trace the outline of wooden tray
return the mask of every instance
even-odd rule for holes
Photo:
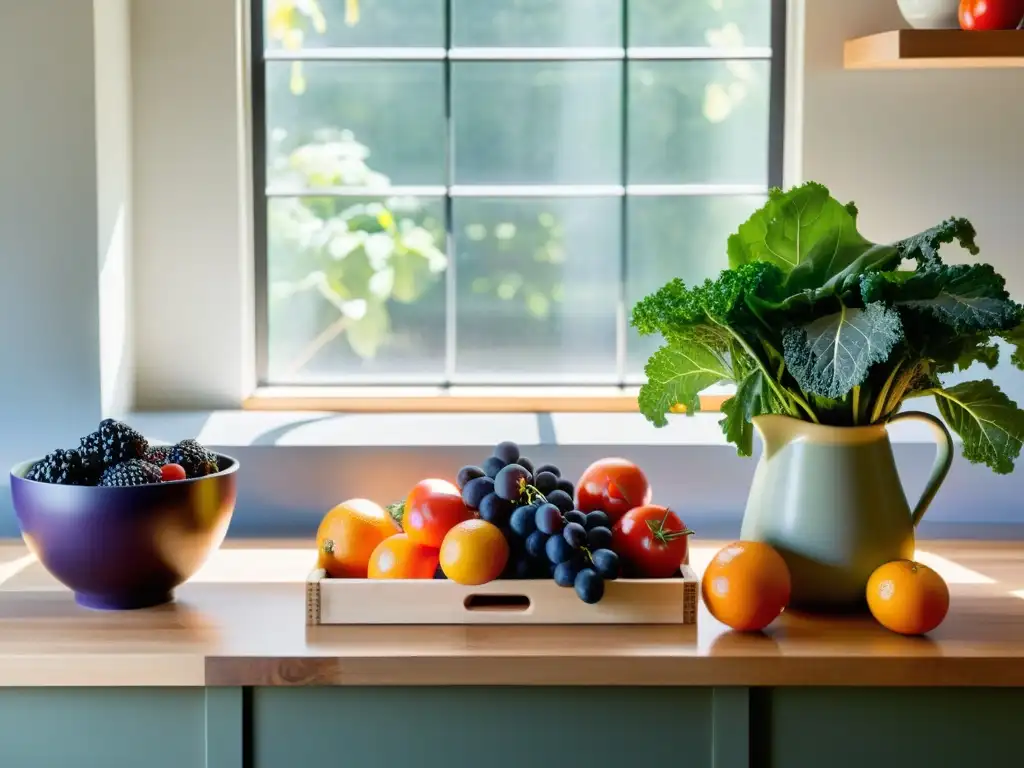
[[[560,587],[551,580],[498,580],[476,587],[459,585],[447,580],[382,580],[329,578],[323,569],[314,570],[307,579],[306,590],[307,625],[426,624],[696,624],[698,577],[688,565],[683,565],[681,578],[606,581],[604,598],[594,606],[580,601],[573,589]]]

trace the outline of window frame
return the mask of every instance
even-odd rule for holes
[[[264,33],[264,0],[250,0],[246,22],[249,53],[247,95],[250,104],[249,191],[253,305],[250,320],[255,389],[242,401],[243,408],[260,410],[449,411],[636,411],[636,393],[643,377],[629,376],[626,367],[626,337],[629,321],[622,316],[625,305],[628,223],[626,207],[631,197],[766,194],[769,189],[783,186],[786,168],[788,20],[787,0],[764,0],[771,5],[769,46],[737,49],[695,48],[452,48],[451,0],[445,0],[445,48],[348,48],[304,49],[295,52],[267,51]],[[447,256],[446,351],[445,381],[405,385],[396,382],[310,383],[281,384],[269,382],[268,239],[268,202],[274,198],[315,193],[351,197],[366,196],[369,191],[355,188],[321,189],[267,188],[266,64],[272,61],[349,61],[353,62],[444,61],[445,113],[450,184],[429,187],[402,185],[388,187],[389,194],[424,194],[444,200]],[[461,197],[529,198],[535,196],[570,198],[588,195],[617,196],[621,206],[619,310],[616,326],[616,384],[582,382],[570,385],[480,384],[453,381],[455,249],[452,224],[453,201]],[[622,168],[620,185],[467,185],[455,183],[450,166],[452,145],[451,63],[458,61],[622,61]],[[769,61],[767,185],[707,184],[628,184],[628,65],[630,61],[724,61],[737,60]],[[703,410],[718,410],[730,388],[719,388],[700,397]],[[628,1],[621,0],[624,44],[628,42]]]

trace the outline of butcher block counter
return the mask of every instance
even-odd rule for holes
[[[826,619],[786,614],[761,635],[733,634],[701,609],[695,626],[445,626],[373,627],[305,626],[304,581],[315,558],[308,542],[258,541],[228,543],[179,593],[176,604],[141,611],[105,614],[80,608],[18,542],[0,542],[0,766],[146,766],[150,768],[336,765],[353,766],[613,766],[808,766],[1016,764],[1017,716],[1024,704],[1024,542],[921,541],[917,557],[945,576],[952,594],[950,615],[928,638],[906,638],[889,633],[865,617]],[[721,542],[693,542],[691,561],[698,574]]]

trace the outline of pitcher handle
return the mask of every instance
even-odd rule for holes
[[[912,525],[916,528],[946,477],[951,466],[953,458],[953,442],[950,434],[944,423],[936,417],[928,413],[915,411],[897,414],[891,417],[887,422],[891,423],[903,419],[912,419],[924,422],[929,425],[937,440],[937,451],[930,475],[920,498],[912,513]]]

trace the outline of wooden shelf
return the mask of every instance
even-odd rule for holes
[[[978,68],[1024,67],[1024,30],[971,32],[959,30],[915,30],[911,29],[886,32],[847,41],[844,48],[844,65],[846,69]]]

